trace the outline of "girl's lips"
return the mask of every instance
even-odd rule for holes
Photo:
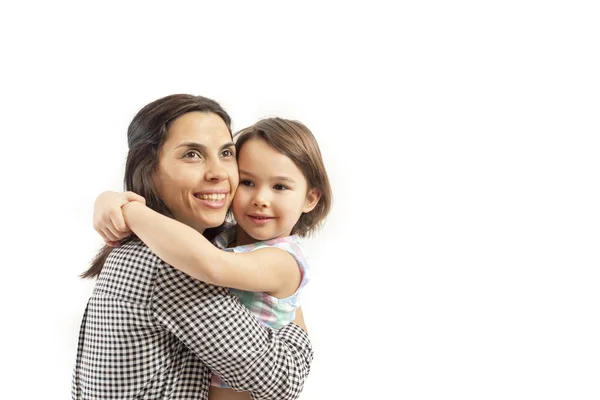
[[[276,218],[274,217],[266,216],[252,215],[248,215],[249,218],[255,223],[261,225],[263,225]]]

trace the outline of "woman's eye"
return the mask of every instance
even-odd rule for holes
[[[199,152],[197,151],[189,151],[184,154],[184,158],[200,158],[201,156]]]
[[[274,189],[278,191],[281,191],[289,189],[285,186],[281,184],[277,184],[273,186]]]
[[[241,185],[248,186],[253,186],[253,185],[252,181],[248,180],[241,180],[240,183]]]
[[[222,155],[225,157],[230,157],[234,156],[234,152],[230,149],[227,149],[223,151]]]

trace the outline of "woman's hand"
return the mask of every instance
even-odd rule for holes
[[[141,196],[133,192],[128,191],[122,193],[107,191],[99,195],[94,204],[94,209],[93,224],[94,228],[100,235],[107,245],[114,247],[119,247],[121,239],[130,236],[132,232],[126,224],[121,207],[131,201],[136,201],[145,205],[145,199]]]

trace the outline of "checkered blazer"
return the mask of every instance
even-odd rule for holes
[[[313,354],[310,342],[303,330],[291,323],[278,331],[262,326],[238,300],[225,289],[198,281],[164,263],[142,242],[135,240],[113,249],[104,265],[84,314],[80,330],[77,355],[72,384],[72,399],[208,399],[210,369],[221,376],[226,383],[237,390],[248,391],[254,399],[285,400],[298,398],[310,369]]]

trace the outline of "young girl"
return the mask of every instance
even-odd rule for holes
[[[215,238],[216,247],[194,229],[147,208],[140,197],[132,193],[105,192],[97,199],[95,207],[95,228],[109,243],[129,235],[129,228],[165,262],[193,277],[208,283],[228,287],[261,322],[273,328],[279,328],[293,321],[295,317],[300,289],[306,285],[308,266],[299,242],[299,237],[306,237],[317,229],[328,214],[331,204],[331,188],[318,145],[310,130],[299,122],[277,118],[269,118],[241,131],[237,136],[236,145],[240,182],[232,204],[233,215],[237,224],[227,228]],[[210,399],[250,399],[249,394],[232,391],[217,375],[212,375]],[[199,193],[194,196],[206,205],[219,206],[225,197],[216,190],[211,193]],[[203,163],[201,151],[191,148],[185,156]],[[126,225],[119,223],[121,215],[110,214],[123,204],[121,208]]]

